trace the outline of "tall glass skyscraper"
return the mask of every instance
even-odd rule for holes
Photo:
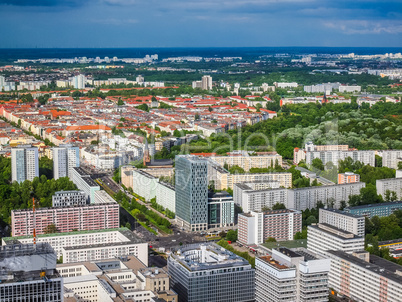
[[[175,177],[176,199],[176,217],[183,227],[191,231],[200,231],[207,230],[208,226],[208,191],[207,168],[207,161],[204,159],[189,155],[177,155],[175,162]]]

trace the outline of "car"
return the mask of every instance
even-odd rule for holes
[[[176,242],[176,240],[174,239],[172,239],[172,242]]]
[[[180,235],[180,232],[178,232],[177,235]]]

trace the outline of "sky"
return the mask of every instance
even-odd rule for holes
[[[361,47],[402,47],[402,0],[0,0],[0,48],[49,48],[148,47],[251,47],[296,46]]]

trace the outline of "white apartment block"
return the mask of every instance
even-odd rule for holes
[[[237,183],[234,187],[233,194],[234,198],[234,202],[243,209],[243,212],[247,213],[251,211],[261,211],[265,207],[271,208],[277,203],[284,204],[288,209],[288,189],[276,189],[254,190],[248,185],[244,183]]]
[[[336,185],[318,186],[301,188],[291,189],[288,190],[288,197],[287,208],[290,208],[300,210],[310,209],[316,207],[319,201],[325,205],[329,207],[338,209],[341,204],[341,200],[346,202],[349,200],[349,196],[354,195],[359,195],[361,188],[365,188],[365,183],[361,182],[356,183],[344,184]]]
[[[402,200],[402,178],[391,178],[389,179],[382,179],[376,180],[376,184],[377,194],[380,195],[385,199],[386,191],[395,192],[397,196],[397,200]]]
[[[255,278],[255,302],[297,301],[301,302],[310,301],[324,302],[328,301],[328,275],[330,268],[330,259],[321,257],[305,249],[295,249],[280,248],[272,250],[272,255],[257,257],[255,264],[256,269]]]
[[[365,187],[365,183],[359,182],[357,183],[334,185],[318,186],[290,189],[276,189],[254,190],[248,185],[243,183],[239,183],[234,186],[233,194],[234,196],[234,202],[243,209],[243,212],[247,213],[251,211],[260,211],[264,207],[272,208],[277,203],[284,204],[286,208],[300,210],[310,209],[316,207],[318,202],[322,202],[326,206],[334,208],[339,208],[341,204],[341,201],[348,201],[350,195],[359,195],[361,188]]]
[[[297,232],[301,232],[302,228],[301,218],[303,214],[299,211],[293,210],[271,210],[273,211],[242,213],[238,215],[238,241],[245,245],[263,244],[266,239],[270,237],[274,238],[278,241],[285,240],[293,240],[294,236]]]
[[[382,152],[382,163],[383,167],[389,167],[387,168],[397,169],[399,161],[400,162],[402,162],[402,150],[385,150],[383,151]]]
[[[349,86],[345,85],[341,85],[340,87],[339,85],[339,92],[361,92],[361,86],[355,85]]]
[[[329,286],[341,295],[349,298],[354,301],[375,302],[381,301],[394,302],[400,302],[402,297],[402,270],[400,265],[389,261],[364,251],[350,254],[340,251],[328,251],[327,254],[331,261],[331,267],[329,277]]]
[[[39,177],[39,163],[38,148],[27,145],[25,146],[20,146],[15,148],[11,148],[11,155],[12,177],[12,182],[17,181],[19,184],[27,180],[33,181],[34,177]]]
[[[326,224],[319,223],[317,224],[308,226],[307,245],[308,250],[323,256],[327,255],[327,250],[338,250],[350,253],[364,250],[364,237],[358,236],[354,234],[337,228]]]
[[[402,178],[402,170],[396,170],[396,178]]]
[[[159,181],[159,179],[149,174],[142,170],[132,170],[131,174],[133,174],[132,178],[133,182],[132,186],[133,192],[142,197],[147,201],[148,201],[155,197],[156,195],[156,188]]]
[[[275,152],[271,154],[252,156],[242,153],[233,155],[225,156],[213,156],[210,158],[223,167],[226,163],[230,167],[234,166],[238,166],[242,168],[246,171],[248,171],[252,168],[268,168],[273,167],[277,164],[282,166],[282,156],[281,156]]]
[[[38,235],[37,242],[46,242],[50,244],[57,254],[58,258],[62,257],[64,263],[99,260],[132,255],[136,257],[147,266],[148,262],[148,243],[141,240],[126,228],[121,228],[117,229],[109,229],[89,231],[84,231]],[[2,245],[7,245],[12,244],[16,240],[23,244],[32,242],[32,236],[22,236],[18,237],[7,237],[2,238]]]
[[[87,203],[87,197],[84,191],[59,191],[54,193],[56,194],[52,196],[52,207],[66,207],[80,205],[86,205]]]
[[[278,88],[294,88],[298,87],[298,83],[294,82],[274,82],[275,87]]]
[[[100,190],[100,186],[93,180],[91,178],[88,173],[85,172],[82,168],[78,167],[74,167],[73,169],[72,167],[72,180],[77,187],[81,190],[84,191],[88,198],[91,203],[94,203],[95,197],[95,191],[99,191]]]
[[[175,212],[175,197],[176,199],[175,187],[167,183],[159,182],[158,181],[156,188],[156,192],[155,194],[157,203],[162,206],[166,209],[168,209],[172,212]]]
[[[338,210],[329,208],[330,209],[319,208],[319,223],[324,223],[354,234],[358,236],[364,237],[365,233],[365,217],[352,214]]]
[[[53,163],[54,167],[53,171],[55,180],[61,177],[67,177],[72,178],[72,167],[80,167],[79,152],[79,147],[74,147],[70,145],[61,145],[58,147],[53,149]]]
[[[359,151],[355,150],[355,151],[309,151],[306,152],[306,165],[312,165],[312,163],[315,158],[320,158],[325,166],[328,162],[332,162],[335,166],[339,166],[338,165],[339,160],[344,160],[348,157],[352,158],[354,162],[355,161],[359,161],[365,165],[375,166],[375,151],[369,150]]]

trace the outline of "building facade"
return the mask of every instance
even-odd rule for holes
[[[14,148],[11,148],[11,158],[12,178],[12,182],[17,181],[19,184],[27,180],[33,181],[34,177],[39,177],[39,161],[38,148],[29,146],[22,146]]]
[[[68,177],[72,180],[72,167],[80,167],[79,152],[79,147],[74,147],[70,145],[61,145],[58,147],[53,149],[53,163],[54,169],[53,167],[54,178],[57,179],[61,177]]]
[[[79,205],[86,205],[87,203],[87,197],[84,191],[59,191],[54,193],[56,194],[52,196],[52,207],[67,207]]]
[[[174,213],[175,211],[176,193],[175,188],[172,184],[162,182],[158,182],[157,186],[156,187],[156,201],[158,204]]]
[[[254,270],[246,260],[223,248],[213,243],[206,244],[198,244],[183,246],[178,250],[172,253],[168,259],[168,272],[170,276],[172,289],[178,294],[179,302],[202,302],[206,301],[225,302],[231,302],[254,301]]]
[[[386,197],[387,193],[394,192],[396,193],[397,200],[402,200],[402,178],[390,178],[388,179],[377,179],[376,182],[377,194],[382,196],[384,200]]]
[[[347,253],[351,253],[364,250],[364,237],[358,236],[352,233],[348,232],[327,224],[320,223],[308,226],[307,233],[307,249],[317,254],[325,256],[328,250],[338,250],[343,251]]]
[[[94,203],[95,197],[95,191],[99,191],[100,190],[100,186],[91,178],[89,174],[85,172],[82,168],[78,167],[73,167],[72,170],[72,180],[74,183],[78,188],[80,190],[84,191],[90,203]]]
[[[235,215],[234,204],[232,196],[223,190],[222,192],[212,193],[211,191],[208,195],[208,228],[220,228],[231,227],[235,225]]]
[[[295,249],[279,248],[272,250],[272,255],[268,256],[257,257],[256,260],[255,284],[256,288],[256,302],[301,301],[299,302],[310,301],[324,302],[328,301],[328,275],[330,268],[330,259],[321,257],[305,249]]]
[[[336,166],[338,166],[339,160],[344,160],[349,157],[353,159],[353,161],[359,161],[365,165],[369,165],[373,167],[375,166],[375,151],[369,150],[359,151],[356,150],[352,151],[306,151],[306,165],[312,165],[312,163],[315,158],[320,158],[324,165],[330,162]]]
[[[119,204],[116,203],[82,205],[73,207],[63,207],[41,208],[36,209],[35,213],[36,229],[36,234],[44,234],[49,225],[54,225],[58,232],[70,232],[74,230],[94,230],[115,228],[119,227]],[[12,236],[25,236],[33,234],[34,222],[34,214],[32,209],[26,209],[22,210],[11,210],[11,216]]]
[[[383,150],[382,153],[382,166],[394,169],[397,169],[399,161],[400,162],[402,162],[402,150]]]
[[[32,244],[14,244],[0,247],[0,263],[1,267],[0,272],[0,278],[2,281],[0,284],[0,301],[4,302],[27,301],[39,301],[60,302],[64,301],[63,292],[63,280],[56,269],[56,254],[49,244],[43,243],[37,243],[36,245]]]
[[[377,256],[371,255],[365,251],[349,254],[342,251],[328,251],[328,256],[331,260],[331,268],[329,278],[329,286],[339,294],[355,301],[374,302],[382,301],[395,302],[401,301],[402,293],[402,278],[400,265],[386,260]]]
[[[274,238],[278,241],[289,240],[293,240],[294,236],[297,232],[301,232],[302,228],[301,217],[302,219],[302,212],[295,210],[271,210],[273,211],[243,213],[238,215],[238,241],[245,245],[256,245],[261,244],[270,237]]]
[[[364,237],[365,233],[365,217],[348,213],[343,211],[327,208],[329,209],[319,208],[319,223],[325,223],[356,235]]]
[[[98,260],[131,255],[137,257],[140,261],[146,265],[148,264],[148,243],[143,241],[126,228],[116,228],[114,229],[105,229],[89,231],[82,231],[62,233],[58,233],[38,235],[37,240],[38,243],[49,243],[56,253],[58,258],[62,257],[63,263]],[[9,245],[16,241],[24,244],[32,242],[32,236],[21,236],[19,237],[6,237],[2,238],[2,245]]]
[[[398,201],[394,202],[391,202],[374,204],[364,205],[352,207],[345,208],[344,211],[351,214],[364,216],[370,218],[374,217],[375,216],[383,217],[391,215],[394,211],[401,209],[402,209],[402,201]]]
[[[193,156],[189,156],[181,155],[176,157],[176,172],[175,177],[176,199],[176,218],[182,226],[191,231],[200,231],[207,230],[208,226],[208,191],[207,168],[207,160]]]
[[[338,184],[353,183],[360,182],[360,175],[352,172],[347,172],[343,173],[339,173],[338,176]]]
[[[276,165],[282,166],[282,156],[275,152],[271,154],[267,154],[261,155],[251,156],[243,152],[238,154],[231,154],[227,156],[213,156],[210,158],[219,164],[219,165],[224,166],[225,164],[229,167],[238,166],[242,168],[246,171],[248,171],[252,168],[272,168]]]

